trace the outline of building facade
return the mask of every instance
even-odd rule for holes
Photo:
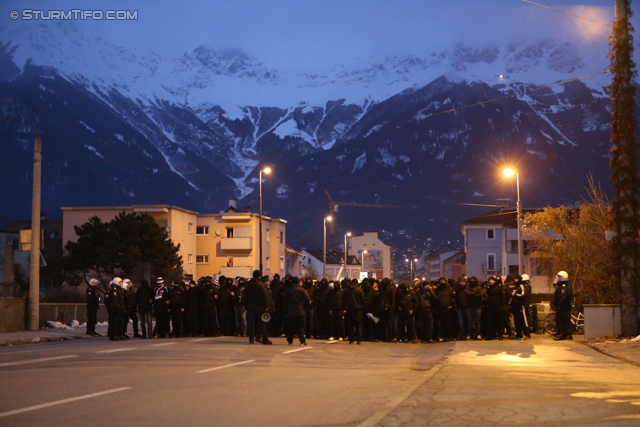
[[[259,243],[260,229],[260,217],[257,213],[237,211],[233,204],[226,211],[218,214],[204,214],[169,205],[151,205],[104,207],[63,207],[63,225],[62,240],[64,245],[69,241],[75,241],[77,237],[73,227],[85,223],[93,216],[97,216],[104,222],[110,221],[121,212],[147,214],[154,218],[157,224],[165,228],[174,245],[180,244],[179,254],[182,258],[184,273],[191,275],[195,278],[206,276],[251,277],[252,271],[260,267]],[[285,270],[286,220],[262,216],[262,254],[263,274],[272,276],[277,273],[283,277]]]
[[[394,279],[393,258],[393,248],[387,245],[380,240],[378,236],[378,232],[372,231],[365,232],[360,236],[352,236],[347,239],[348,253],[351,255],[355,255],[360,262],[362,266],[363,271],[368,273],[370,277],[374,277],[380,279],[387,278]]]

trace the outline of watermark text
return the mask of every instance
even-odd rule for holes
[[[138,20],[138,10],[84,10],[80,9],[62,10],[40,10],[24,9],[20,12],[15,10],[10,12],[10,18],[14,20],[20,19],[25,20]]]

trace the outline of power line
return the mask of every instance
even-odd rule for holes
[[[544,5],[533,2],[529,0],[522,0],[523,2],[537,6],[546,9],[563,14],[579,19],[587,21],[610,28],[612,28],[612,26],[606,23],[601,22],[597,21],[578,15],[573,14],[568,12],[557,9]]]

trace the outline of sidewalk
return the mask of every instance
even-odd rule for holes
[[[0,346],[11,346],[47,342],[62,341],[80,339],[90,339],[95,338],[86,334],[86,326],[79,326],[74,329],[65,329],[45,328],[35,331],[0,332]],[[96,326],[96,331],[106,337],[108,325],[100,324]]]
[[[459,341],[452,343],[450,354],[441,364],[434,366],[424,378],[424,382],[382,418],[365,425],[389,427],[456,426],[488,427],[522,425],[556,426],[561,425],[616,426],[637,426],[640,421],[640,369],[635,365],[617,360],[593,349],[577,340],[573,341],[555,341],[548,335],[534,335],[530,341],[493,341],[487,342]],[[628,343],[610,343],[600,347],[618,358],[628,357],[635,363],[637,357]]]

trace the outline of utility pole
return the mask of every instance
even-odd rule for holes
[[[636,91],[633,82],[635,75],[635,65],[633,61],[633,41],[629,19],[632,14],[630,0],[615,0],[615,20],[612,32],[610,52],[612,79],[610,99],[611,99],[612,120],[611,129],[612,156],[610,166],[616,191],[613,207],[617,236],[615,240],[615,246],[621,304],[621,331],[624,336],[638,335],[637,300],[638,280],[637,261],[640,253],[638,242],[638,217],[640,205],[638,201],[639,185],[637,174],[638,149],[635,134],[636,123],[635,116]]]
[[[41,181],[42,159],[42,141],[40,136],[36,136],[34,142],[33,179],[32,204],[31,235],[30,266],[29,308],[29,322],[28,329],[34,331],[39,329],[39,301],[40,279],[40,255],[41,233]]]

